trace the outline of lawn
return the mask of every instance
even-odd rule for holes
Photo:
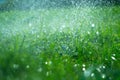
[[[57,8],[44,9],[34,10],[23,10],[1,11],[0,14],[0,79],[3,80],[120,80],[120,6],[104,7],[79,7]]]

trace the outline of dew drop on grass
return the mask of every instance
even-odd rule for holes
[[[29,69],[30,67],[31,66],[27,65],[26,68]]]
[[[27,24],[29,25],[30,28],[32,25],[32,23]]]
[[[99,72],[101,72],[100,68],[95,69]]]
[[[99,32],[97,30],[96,35],[99,35]]]
[[[90,25],[92,26],[93,29],[95,26],[95,24]]]
[[[61,27],[64,29],[66,27],[64,23]]]
[[[74,64],[74,67],[78,67],[80,65],[78,64]]]
[[[94,77],[95,74],[93,73],[91,73],[91,77]]]
[[[84,72],[86,70],[84,66],[82,69]]]
[[[46,61],[45,64],[47,65],[51,65],[52,63],[52,61]]]
[[[47,65],[48,63],[46,60],[45,64]]]
[[[104,79],[106,76],[107,75],[103,74],[100,76]]]
[[[101,67],[104,69],[107,67],[103,66]]]
[[[90,34],[89,30],[87,33],[90,35]]]
[[[87,65],[84,64],[81,66],[85,67]]]
[[[115,57],[117,55],[115,54],[111,54]]]
[[[116,58],[113,56],[111,56],[111,59],[115,61],[116,61]]]

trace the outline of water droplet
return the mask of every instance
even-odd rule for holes
[[[107,75],[103,74],[100,76],[104,79],[106,76]]]
[[[45,64],[47,65],[51,65],[52,63],[52,61],[48,61],[48,63],[46,60]]]
[[[107,67],[103,66],[101,67],[104,69]]]
[[[99,35],[99,32],[97,30],[96,34]]]
[[[79,66],[79,64],[74,64],[74,68],[75,67]]]
[[[30,67],[31,66],[27,65],[26,68],[29,69]]]
[[[101,72],[100,68],[95,69],[99,72]]]
[[[87,65],[84,64],[81,66],[85,67]]]
[[[92,77],[96,74],[93,73],[91,73],[91,77]]]
[[[65,28],[66,26],[64,24],[60,27]]]
[[[90,35],[90,34],[89,30],[87,33]]]
[[[111,59],[115,61],[117,59],[113,56],[111,56]]]
[[[87,69],[83,68],[81,69],[84,71]]]
[[[115,54],[111,54],[115,57],[117,55]]]
[[[90,25],[93,27],[95,27],[95,24]]]
[[[27,24],[29,25],[30,28],[32,25],[32,23]]]
[[[47,65],[48,63],[46,60],[45,64]]]

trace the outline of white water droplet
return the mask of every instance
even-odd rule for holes
[[[81,66],[85,67],[87,65],[84,64]]]
[[[64,23],[61,27],[64,28],[65,28],[65,27]]]
[[[26,67],[27,69],[31,67],[29,66],[28,64]]]
[[[115,57],[117,55],[115,54],[111,54]]]
[[[103,66],[102,65],[103,69],[107,68],[104,66]]]
[[[99,72],[101,72],[100,68],[95,69]]]
[[[91,77],[92,77],[96,74],[93,73],[91,73]]]
[[[45,64],[47,65],[48,63],[46,60]]]
[[[111,56],[111,59],[115,61],[117,59],[113,56]]]
[[[90,34],[89,30],[87,33]]]
[[[29,25],[30,28],[32,25],[32,23],[27,24]]]
[[[90,25],[93,27],[95,27],[95,24]]]
[[[87,69],[83,68],[81,69],[84,71]]]
[[[99,35],[99,32],[97,30],[96,34]]]
[[[106,77],[105,73],[104,75],[103,73],[101,77],[104,79]]]
[[[48,61],[48,63],[46,60],[45,64],[47,65],[51,65],[52,63],[52,61]]]
[[[74,64],[74,68],[75,67],[79,66],[79,64]]]

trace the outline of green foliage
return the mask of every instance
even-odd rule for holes
[[[116,7],[90,7],[78,8],[74,7],[64,8],[58,8],[35,10],[17,11],[19,10],[0,12],[0,49],[0,78],[3,80],[58,80],[56,79],[63,80],[106,80],[110,79],[115,80],[120,80],[120,62],[119,64],[120,58],[120,21],[119,15],[120,13],[120,7],[118,6]]]

